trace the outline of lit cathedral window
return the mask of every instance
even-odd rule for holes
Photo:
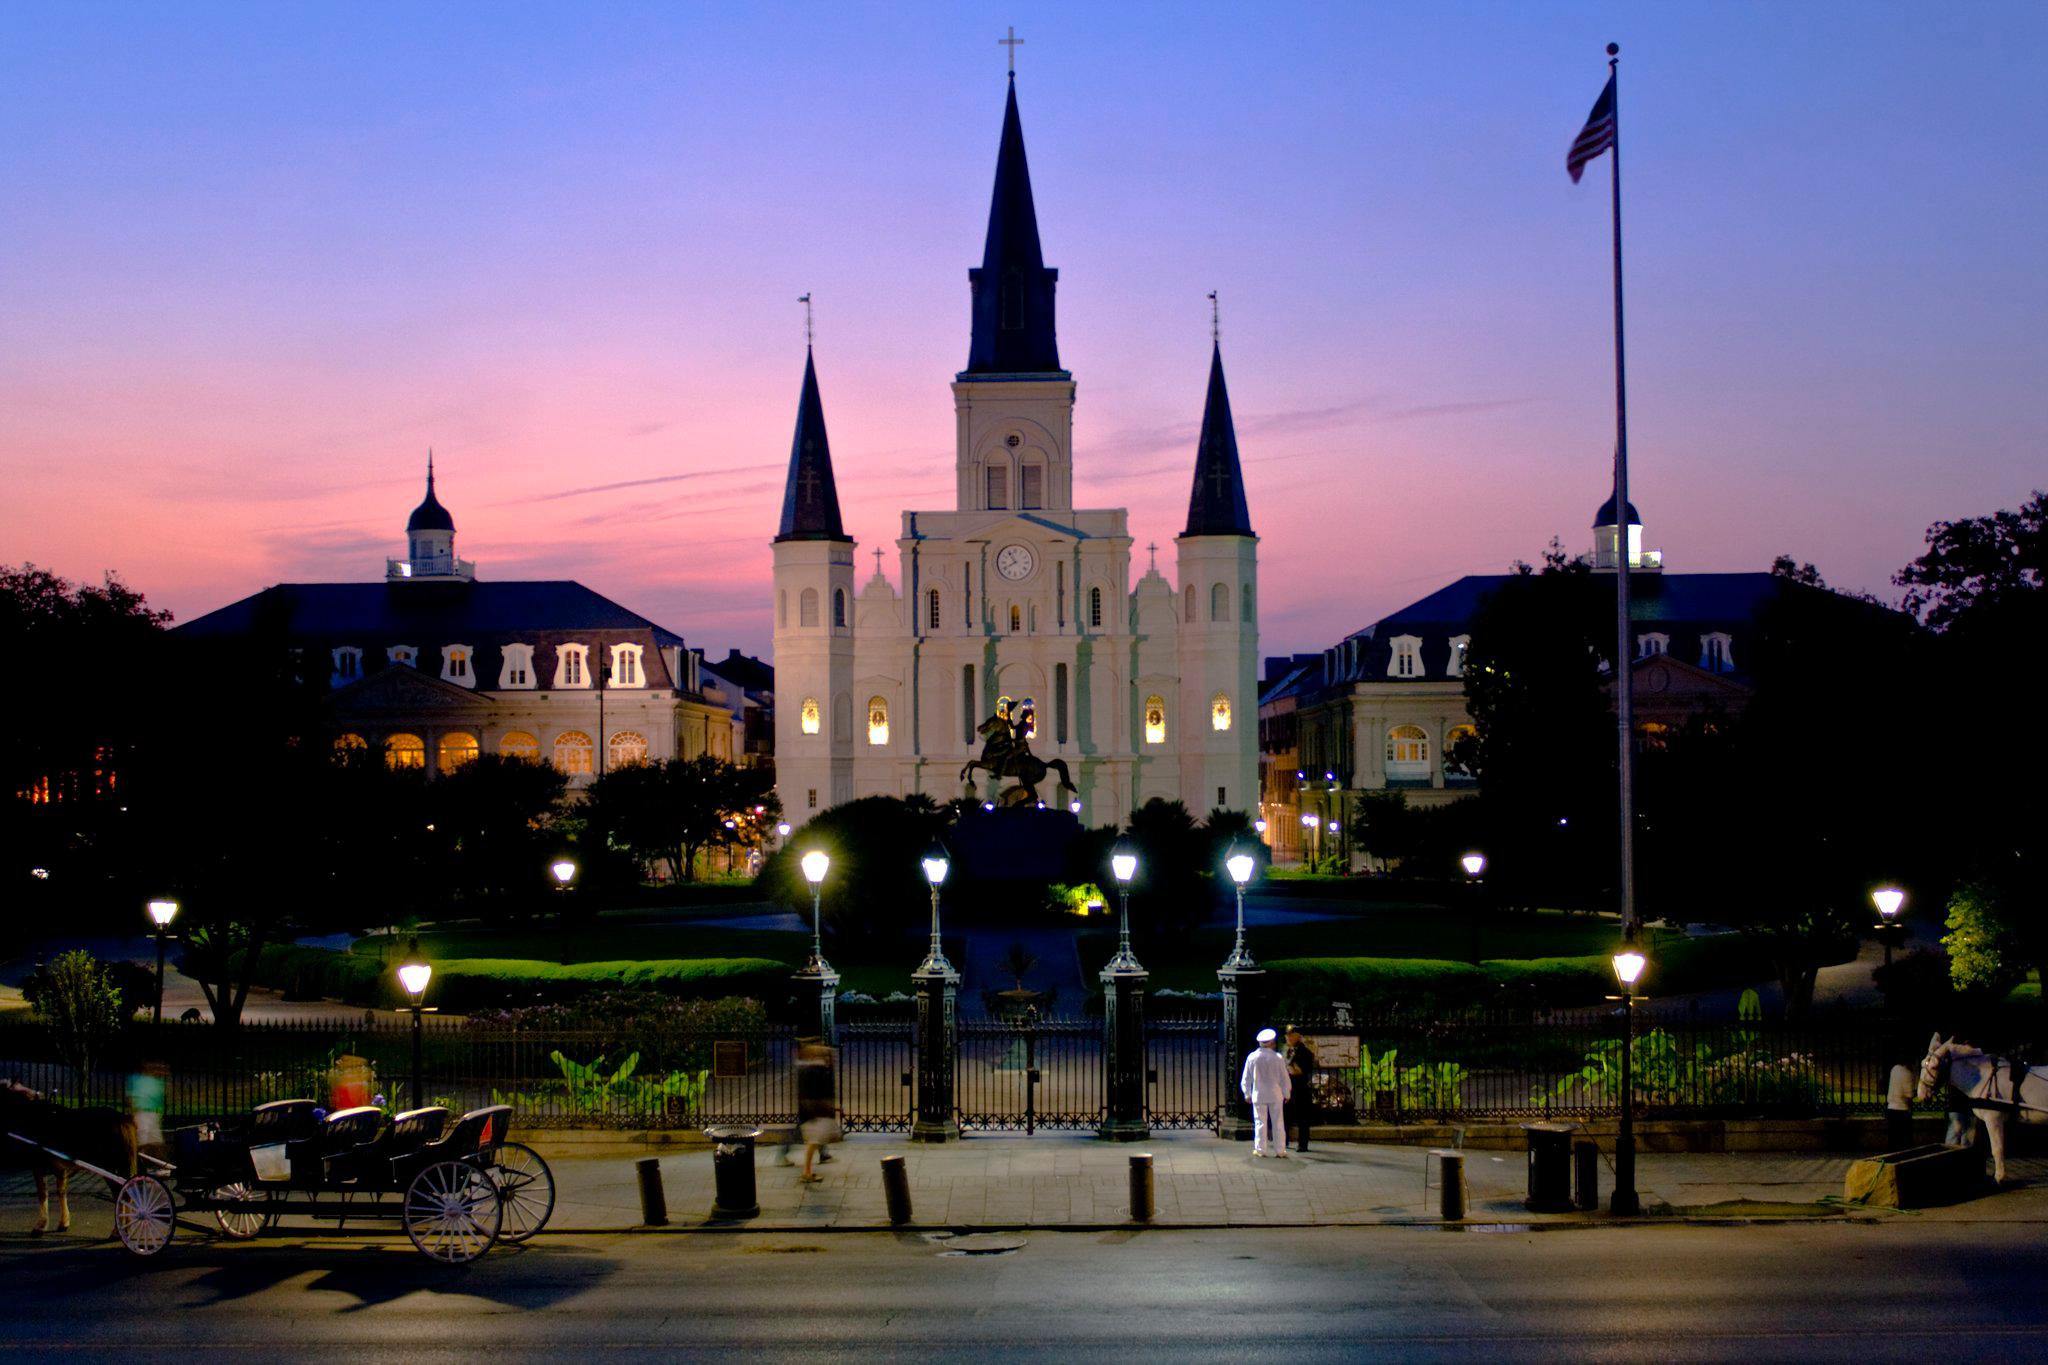
[[[1211,715],[1212,729],[1219,732],[1231,730],[1232,720],[1232,708],[1228,695],[1219,691],[1212,700],[1210,709]]]
[[[867,708],[867,731],[869,745],[878,747],[887,746],[889,739],[889,723],[887,702],[884,697],[878,695],[870,698]]]
[[[821,727],[821,712],[819,702],[814,698],[805,698],[800,709],[800,725],[802,733],[809,735],[819,734]]]
[[[1144,739],[1147,744],[1159,745],[1166,743],[1166,709],[1164,699],[1156,694],[1147,698],[1143,711]]]

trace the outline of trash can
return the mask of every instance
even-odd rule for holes
[[[760,1129],[739,1127],[711,1127],[704,1131],[713,1144],[712,1154],[715,1188],[711,1217],[728,1219],[749,1218],[759,1215],[754,1157]]]
[[[1527,1137],[1527,1195],[1524,1206],[1532,1212],[1568,1212],[1572,1210],[1572,1125],[1550,1122],[1534,1122],[1521,1125]]]

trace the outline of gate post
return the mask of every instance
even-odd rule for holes
[[[932,951],[911,978],[917,1003],[916,1112],[910,1136],[912,1141],[940,1143],[960,1136],[956,1115],[955,1084],[957,1058],[957,990],[961,978],[934,942]]]
[[[1144,1009],[1145,984],[1150,976],[1130,952],[1127,943],[1099,975],[1104,987],[1104,1070],[1106,1089],[1105,1119],[1098,1136],[1111,1141],[1141,1141],[1150,1136],[1145,1107],[1145,1087],[1147,1066]]]
[[[1248,1100],[1244,1099],[1239,1083],[1239,1069],[1252,1047],[1252,1040],[1265,1010],[1265,973],[1241,947],[1217,971],[1223,998],[1223,1012],[1221,1024],[1220,1097],[1217,1132],[1220,1138],[1249,1142],[1255,1133]]]
[[[839,974],[821,959],[814,959],[791,976],[797,1008],[796,1015],[798,1035],[817,1037],[829,1045],[836,1045],[836,990],[840,979]]]

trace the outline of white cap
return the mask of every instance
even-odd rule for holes
[[[1256,1036],[1256,1041],[1260,1043],[1267,1043],[1274,1042],[1278,1039],[1275,1030],[1267,1028],[1260,1031]]]

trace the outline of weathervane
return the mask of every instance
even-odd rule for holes
[[[807,292],[797,300],[805,307],[805,331],[807,350],[811,347],[813,339],[812,296]]]
[[[1217,291],[1211,290],[1207,296],[1212,306],[1212,343],[1220,344],[1220,311]]]
[[[1015,38],[1014,26],[1008,26],[1008,37],[997,40],[999,45],[1005,45],[1008,49],[1008,65],[1009,75],[1014,79],[1015,69],[1015,47],[1023,44],[1025,40]]]

